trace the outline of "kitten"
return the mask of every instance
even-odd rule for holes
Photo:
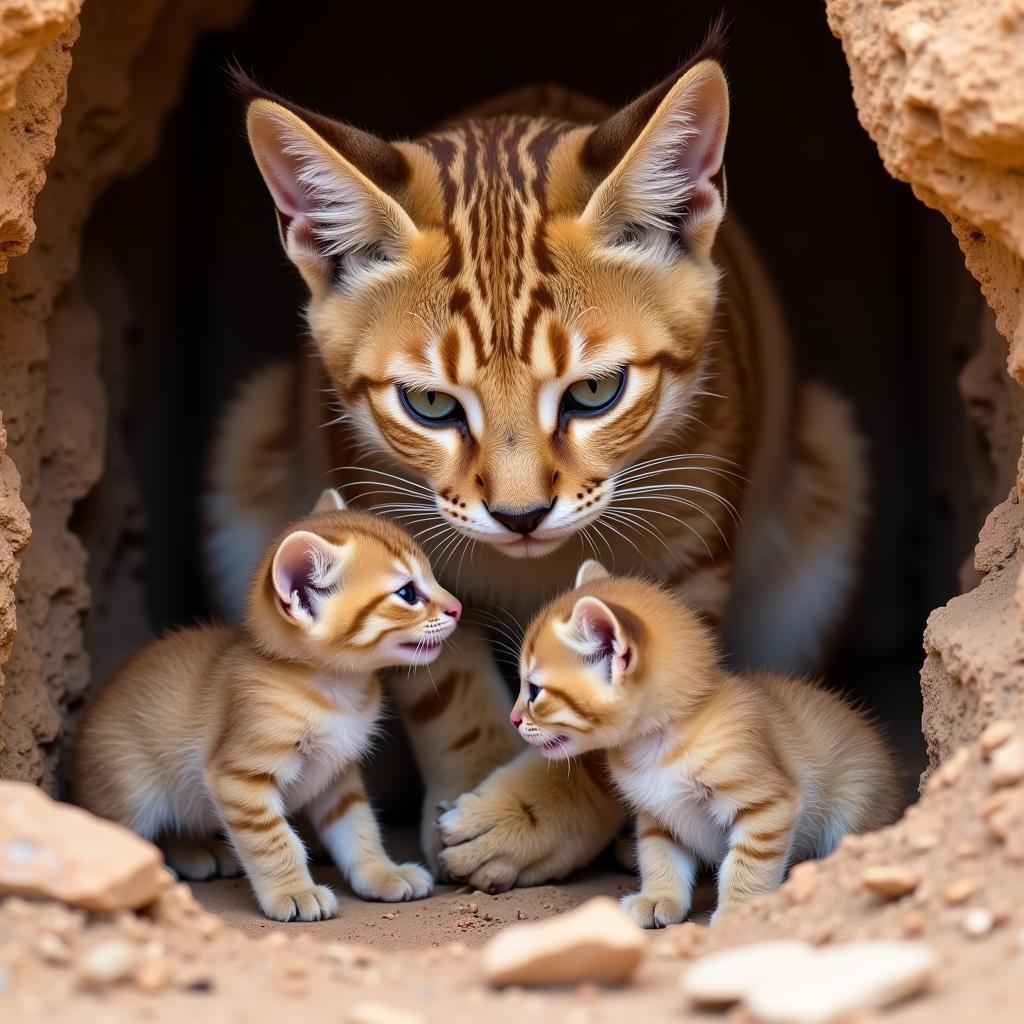
[[[312,881],[301,842],[285,816],[304,808],[333,858],[360,897],[392,901],[425,897],[433,889],[430,874],[417,864],[395,864],[387,855],[357,765],[373,738],[381,703],[378,668],[427,665],[437,657],[461,615],[461,604],[437,584],[424,553],[403,531],[372,515],[347,510],[336,491],[326,491],[312,514],[293,523],[267,551],[250,587],[247,622],[242,629],[208,626],[180,630],[147,646],[102,690],[85,715],[77,739],[74,773],[77,800],[85,807],[162,843],[168,862],[183,878],[200,879],[237,870],[236,854],[266,917],[310,921],[333,916],[338,904],[331,890]],[[212,838],[223,829],[231,847]]]
[[[689,607],[662,587],[636,578],[612,577],[596,562],[583,563],[574,589],[555,600],[538,615],[527,632],[520,657],[521,691],[510,719],[523,738],[553,760],[605,748],[612,778],[636,813],[637,854],[641,891],[624,899],[624,906],[642,927],[659,927],[685,920],[699,864],[718,868],[718,916],[778,886],[792,860],[830,854],[845,834],[876,829],[894,820],[900,808],[896,766],[884,742],[868,721],[839,698],[804,681],[778,675],[735,675],[722,668],[709,630]]]

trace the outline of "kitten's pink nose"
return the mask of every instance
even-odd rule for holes
[[[523,720],[521,715],[519,715],[514,709],[510,714],[510,720],[513,727],[518,730],[521,725]]]
[[[462,612],[462,604],[456,599],[454,599],[443,608],[444,614],[453,618],[457,622],[460,620]]]

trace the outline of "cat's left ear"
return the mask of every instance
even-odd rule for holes
[[[287,620],[309,631],[317,624],[328,593],[338,584],[348,557],[347,546],[332,543],[310,531],[298,530],[289,534],[278,546],[271,565],[271,580],[278,611]]]
[[[673,241],[675,250],[708,255],[725,209],[724,151],[729,117],[729,97],[725,76],[717,59],[699,59],[593,129],[584,146],[582,160],[584,168],[600,180],[584,211],[583,219],[607,245],[654,246],[655,242]],[[658,252],[674,251],[661,244]]]
[[[632,618],[624,610],[615,608],[598,598],[587,596],[579,599],[574,606],[568,626],[571,635],[578,646],[594,655],[604,655],[612,658],[612,682],[635,672],[639,656],[638,631]]]
[[[340,492],[334,488],[327,488],[321,494],[313,508],[313,512],[334,511],[345,511],[347,506]]]

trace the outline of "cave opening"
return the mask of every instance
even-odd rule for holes
[[[616,105],[627,101],[673,68],[697,42],[721,5],[701,2],[659,17],[655,32],[648,9],[622,10],[585,25],[569,10],[533,8],[499,30],[465,9],[452,8],[442,25],[426,10],[404,12],[402,30],[382,38],[373,9],[327,9],[282,23],[282,4],[261,0],[239,27],[199,40],[178,105],[166,121],[157,155],[140,173],[108,189],[86,228],[79,282],[99,316],[109,416],[105,476],[76,512],[75,527],[89,551],[94,600],[86,634],[95,686],[148,635],[211,614],[200,554],[200,494],[209,444],[224,403],[251,372],[305,344],[302,285],[280,249],[270,202],[250,156],[226,68],[233,59],[286,97],[393,138],[416,134],[463,108],[521,85],[550,80]],[[994,331],[946,223],[888,175],[856,118],[846,62],[819,9],[810,8],[780,19],[766,9],[726,3],[731,22],[727,66],[734,112],[727,154],[730,212],[744,221],[774,275],[793,330],[801,372],[830,383],[852,402],[869,447],[872,517],[863,548],[861,585],[824,672],[829,684],[862,701],[884,722],[901,756],[907,800],[913,799],[926,761],[920,725],[921,636],[927,616],[970,581],[961,573],[984,513],[1010,487],[979,457],[957,383],[962,369]],[[411,820],[419,794],[401,785],[380,795],[395,822]],[[378,756],[409,759],[397,735]]]

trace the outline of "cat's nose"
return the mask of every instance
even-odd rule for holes
[[[514,709],[510,715],[510,720],[513,727],[518,730],[521,725],[523,720],[521,715],[519,715]]]
[[[550,511],[554,504],[554,501],[548,506],[541,506],[523,511],[493,509],[485,505],[491,516],[509,530],[526,536],[533,532],[540,524]]]
[[[462,612],[462,606],[461,602],[453,598],[450,602],[443,607],[444,614],[453,618],[457,622],[460,620]]]

